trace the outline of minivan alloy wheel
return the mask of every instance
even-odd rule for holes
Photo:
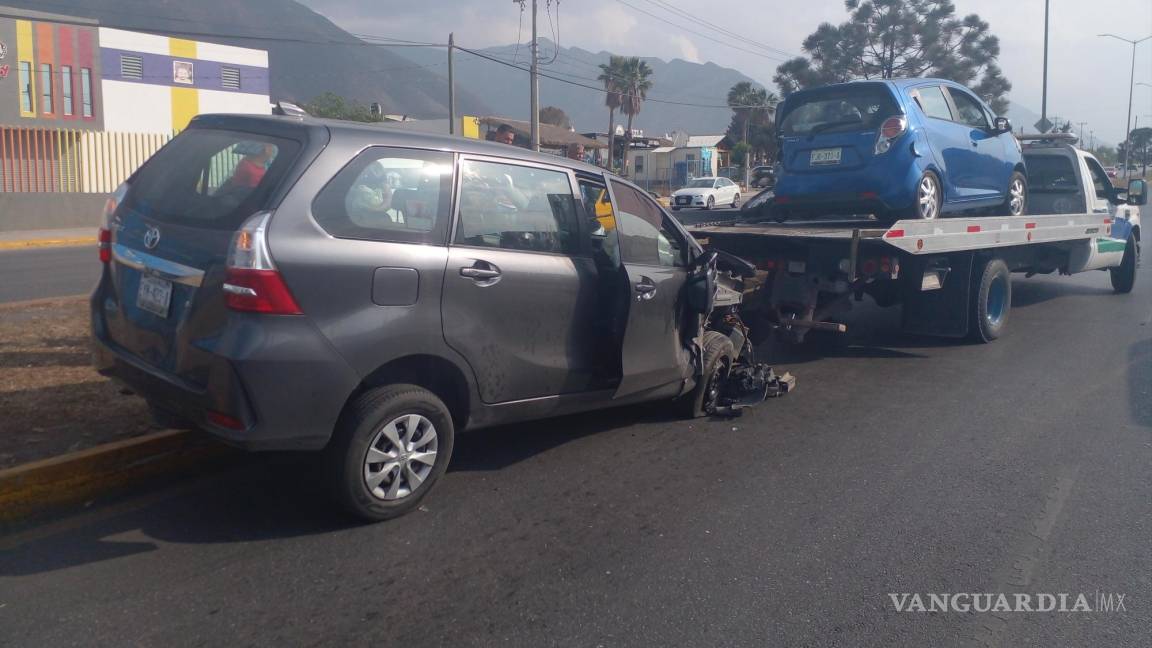
[[[432,471],[437,459],[438,439],[436,428],[428,418],[418,414],[407,414],[390,421],[379,430],[368,447],[364,460],[364,479],[369,491],[377,498],[385,500],[398,500],[409,496],[419,488]]]

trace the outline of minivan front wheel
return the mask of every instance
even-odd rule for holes
[[[337,501],[354,515],[372,522],[401,516],[418,506],[444,472],[451,457],[454,437],[454,426],[448,409],[436,395],[419,386],[400,384],[373,389],[356,398],[342,417],[334,436],[325,452],[330,486]]]

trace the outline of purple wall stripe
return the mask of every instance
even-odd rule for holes
[[[101,48],[102,73],[103,79],[175,87],[194,87],[198,89],[269,95],[269,76],[267,68],[194,59],[187,59],[165,55],[108,48]],[[143,79],[126,79],[121,76],[121,55],[138,56],[143,62]],[[194,83],[190,85],[175,82],[173,78],[173,61],[188,61],[194,64]],[[239,90],[224,88],[221,81],[221,67],[237,68],[240,72],[241,81]]]

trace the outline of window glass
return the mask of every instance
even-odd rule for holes
[[[462,173],[459,201],[459,223],[454,242],[459,244],[550,253],[577,254],[579,243],[576,204],[568,174],[564,172],[502,163],[468,160],[461,165]]]
[[[942,90],[939,86],[929,86],[916,89],[913,96],[923,112],[930,117],[948,120],[952,120],[951,112]]]
[[[89,68],[81,68],[81,85],[82,113],[83,117],[93,117],[92,93],[91,78],[91,72]]]
[[[967,93],[954,88],[949,88],[949,92],[957,109],[958,115],[958,121],[973,127],[983,129],[989,128],[989,124],[985,112],[977,100]]]
[[[50,114],[54,113],[52,67],[50,64],[41,64],[40,69],[41,99],[41,109],[43,114]]]
[[[72,116],[74,113],[72,74],[72,67],[66,65],[61,67],[62,105],[62,111],[64,116]]]
[[[612,189],[616,202],[620,241],[624,262],[647,265],[684,266],[687,260],[685,246],[678,234],[665,219],[664,211],[641,192],[613,180]]]
[[[19,69],[20,99],[21,113],[34,113],[33,95],[32,64],[27,61],[20,61],[18,65]]]
[[[1030,193],[1076,193],[1079,189],[1079,184],[1072,163],[1072,158],[1063,155],[1033,154],[1024,155],[1025,162],[1028,172],[1028,189]]]
[[[591,247],[593,253],[603,252],[615,267],[620,264],[619,236],[615,213],[606,187],[602,184],[581,179],[579,183],[586,218],[589,225],[587,229],[592,242]]]
[[[1105,171],[1095,159],[1087,158],[1085,160],[1092,176],[1096,197],[1105,200],[1110,199],[1112,195],[1112,184]]]
[[[385,241],[443,244],[447,228],[452,179],[452,155],[448,153],[379,147],[372,147],[363,152],[340,171],[318,195],[313,204],[313,215],[320,226],[335,237]]]
[[[636,173],[644,173],[644,155],[636,155],[635,160],[635,169]]]
[[[890,91],[885,86],[876,84],[849,84],[806,92],[795,96],[785,102],[780,117],[780,133],[785,136],[806,135],[824,132],[841,132],[877,128],[884,119],[898,110]]]
[[[239,132],[203,129],[187,129],[159,151],[132,178],[124,206],[148,218],[164,222],[217,229],[234,229],[247,217],[266,206],[266,199],[287,171],[299,148],[299,143],[289,140]]]

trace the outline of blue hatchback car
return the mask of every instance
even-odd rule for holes
[[[944,79],[911,79],[851,82],[796,92],[783,102],[776,113],[781,165],[772,208],[778,220],[797,214],[828,213],[872,213],[884,220],[903,218],[933,219],[952,212],[989,208],[1002,215],[1024,214],[1027,201],[1026,170],[1019,145],[1006,118],[996,117],[988,106],[964,86]]]

